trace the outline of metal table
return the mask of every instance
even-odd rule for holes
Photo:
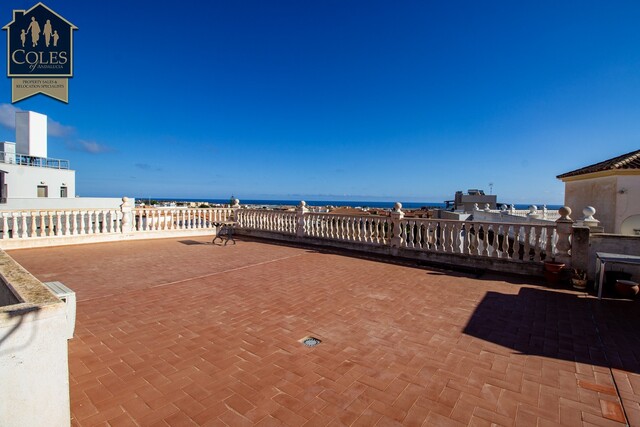
[[[606,265],[612,263],[625,264],[640,265],[640,256],[621,254],[598,252],[596,252],[596,275],[595,288],[598,292],[598,299],[602,299],[602,290],[604,286],[604,278]]]
[[[220,240],[220,246],[224,242],[225,247],[230,240],[231,240],[235,246],[236,242],[233,236],[234,229],[237,223],[238,222],[232,221],[222,221],[220,222],[214,222],[213,225],[216,226],[216,236],[212,239],[212,244],[215,244],[218,239]]]

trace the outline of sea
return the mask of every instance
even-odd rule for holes
[[[307,206],[332,206],[389,209],[394,208],[395,202],[387,201],[363,201],[333,200],[305,200]],[[301,202],[298,200],[272,200],[250,199],[240,199],[241,205],[251,205],[268,208],[282,206],[296,206]],[[155,200],[159,202],[206,202],[212,204],[228,204],[231,199],[178,199],[156,198],[141,197],[136,199],[136,201]],[[404,209],[437,208],[445,208],[445,203],[439,202],[401,202]],[[544,204],[532,203],[527,204],[515,204],[515,209],[528,209],[530,205],[536,205],[540,210]],[[546,205],[548,210],[558,210],[563,205]]]

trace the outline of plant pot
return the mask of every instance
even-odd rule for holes
[[[613,289],[616,285],[617,280],[631,280],[631,274],[626,272],[620,271],[605,271],[605,285],[609,290]]]
[[[554,287],[558,285],[560,281],[560,272],[546,271],[544,271],[544,276],[547,282],[550,286]]]
[[[565,264],[563,263],[552,261],[545,261],[544,264],[545,271],[549,272],[558,273],[565,267]]]
[[[617,280],[615,286],[616,291],[619,296],[626,298],[633,298],[638,295],[640,291],[640,287],[638,283],[628,280]]]
[[[581,290],[585,290],[587,286],[587,279],[572,278],[571,280],[573,288],[576,289]]]

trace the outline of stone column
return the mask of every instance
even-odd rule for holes
[[[589,248],[590,228],[583,226],[577,224],[572,227],[571,248],[571,268],[582,271],[587,271],[589,262]]]
[[[240,208],[240,200],[236,198],[232,198],[230,203],[231,213],[230,217],[227,219],[230,221],[238,221],[238,212]]]
[[[296,236],[300,238],[305,237],[305,215],[308,211],[305,201],[301,201],[296,210]]]
[[[393,236],[391,239],[391,246],[396,248],[401,246],[402,242],[401,231],[401,221],[404,216],[404,212],[400,209],[402,209],[402,204],[398,202],[394,204],[394,209],[390,214],[393,227]]]
[[[556,222],[556,230],[558,237],[556,248],[555,261],[565,263],[567,266],[571,266],[571,243],[569,239],[573,231],[573,220],[570,218],[571,210],[567,205],[558,210],[560,217]]]
[[[122,197],[123,202],[120,206],[122,214],[122,233],[130,233],[135,230],[133,230],[133,208],[128,197]]]

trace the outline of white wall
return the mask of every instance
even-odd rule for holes
[[[10,305],[0,306],[0,426],[70,426],[70,407],[66,308],[64,303],[57,298],[40,282],[4,252],[0,250],[0,286],[12,289],[13,293],[20,302]]]
[[[47,116],[45,115],[30,111],[16,112],[15,118],[16,130],[16,145],[17,153],[37,157],[47,158]]]
[[[60,187],[66,183],[68,198],[75,198],[75,170],[56,169],[43,167],[28,166],[0,163],[0,169],[9,173],[5,175],[5,182],[7,185],[8,191],[7,195],[8,199],[21,198],[38,198],[37,188],[43,181],[48,188],[48,198],[60,198]]]

